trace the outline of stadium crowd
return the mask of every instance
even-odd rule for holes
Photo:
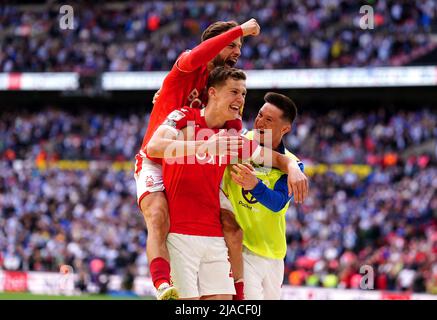
[[[294,134],[287,137],[292,150],[303,159],[308,168],[316,163],[360,163],[372,166],[371,174],[361,177],[349,170],[342,174],[333,171],[315,172],[311,179],[311,193],[305,204],[298,206],[291,205],[287,215],[287,248],[285,281],[293,285],[356,288],[360,282],[359,268],[366,264],[374,268],[376,276],[375,288],[380,289],[437,293],[437,183],[436,154],[423,153],[419,156],[402,157],[401,152],[437,137],[437,114],[429,110],[386,112],[381,109],[364,113],[343,110],[332,111],[324,115],[304,113],[298,117]],[[61,264],[69,264],[84,278],[97,282],[100,274],[127,274],[148,275],[146,249],[147,233],[140,212],[135,203],[135,187],[132,170],[121,170],[107,161],[126,160],[132,162],[136,150],[140,145],[147,119],[132,114],[124,117],[88,111],[74,114],[54,109],[48,109],[37,112],[1,113],[0,121],[0,269],[17,270],[58,271]],[[41,163],[58,159],[105,160],[99,165],[84,170],[70,162],[70,168],[40,167]]]
[[[408,165],[403,166],[399,165],[386,169],[377,168],[369,177],[361,181],[346,174],[342,176],[330,173],[312,176],[312,196],[300,209],[293,206],[289,209],[288,229],[287,233],[289,243],[286,264],[289,269],[288,278],[290,284],[297,285],[350,288],[359,288],[362,275],[361,266],[368,265],[373,267],[375,277],[374,289],[419,292],[430,292],[437,293],[437,210],[437,169],[435,165],[423,168],[416,164],[411,170]]]
[[[1,116],[0,129],[0,159],[25,159],[58,160],[56,159],[131,161],[136,153],[148,123],[148,114],[142,116],[132,113],[127,116],[83,111],[74,113],[53,109],[47,109],[37,113],[28,112],[24,110],[3,112]],[[391,112],[381,107],[364,113],[360,112],[349,113],[346,109],[333,110],[323,117],[315,113],[305,112],[298,117],[294,125],[295,134],[286,136],[286,145],[308,163],[353,163],[374,165],[379,164],[389,165],[397,163],[400,153],[408,148],[437,137],[437,114],[426,108],[420,110]],[[244,126],[251,129],[254,114],[248,114]],[[428,161],[426,156],[420,161]]]
[[[75,71],[85,74],[93,74],[104,71],[136,71],[169,70],[180,52],[192,48],[198,43],[202,31],[211,23],[218,20],[234,20],[241,22],[253,16],[259,22],[262,31],[260,36],[245,40],[238,66],[244,69],[267,69],[319,67],[372,66],[404,64],[434,48],[430,35],[431,29],[437,22],[437,6],[435,0],[418,0],[412,1],[390,0],[369,1],[327,0],[296,1],[276,0],[267,2],[259,0],[242,0],[238,1],[203,2],[186,1],[170,2],[163,1],[127,2],[74,2],[74,29],[61,29],[59,22],[61,15],[59,11],[61,4],[42,4],[22,7],[18,5],[0,5],[0,40],[2,44],[0,55],[0,72]],[[360,6],[371,4],[374,11],[374,29],[360,29]]]

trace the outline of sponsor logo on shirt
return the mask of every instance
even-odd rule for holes
[[[247,208],[247,209],[252,210],[252,207],[245,203],[240,200],[239,202],[239,206],[240,205]]]
[[[204,107],[204,106],[200,98],[199,97],[199,93],[197,89],[195,87],[191,92],[187,98],[190,107],[192,108],[196,108],[200,109]]]

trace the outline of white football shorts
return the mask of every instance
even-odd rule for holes
[[[243,249],[244,271],[244,292],[247,300],[279,300],[281,297],[281,291],[284,274],[284,261],[281,259],[273,259],[260,256],[253,253],[245,247]]]
[[[140,151],[135,158],[135,173],[134,175],[136,183],[137,191],[137,204],[140,205],[141,200],[150,193],[157,192],[165,190],[163,181],[162,170],[162,165],[154,162],[147,158],[144,152]]]
[[[228,251],[223,237],[214,237],[187,235],[173,233],[169,233],[167,240],[167,246],[170,254],[171,274],[173,283],[178,290],[181,298],[192,298],[211,295],[224,294],[235,295],[234,281],[231,274],[231,267],[228,258]]]

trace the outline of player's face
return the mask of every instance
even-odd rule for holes
[[[241,53],[241,48],[242,44],[240,38],[237,38],[227,46],[223,49],[221,51],[214,59],[213,61],[214,67],[220,66],[224,66],[233,67],[235,66]]]
[[[226,120],[232,120],[240,117],[240,113],[243,109],[246,95],[246,85],[245,80],[241,80],[227,79],[225,84],[217,89],[216,98],[217,96],[217,105],[221,108],[220,110],[223,114]]]
[[[274,105],[270,103],[266,102],[261,108],[255,120],[254,126],[255,132],[254,138],[260,143],[264,145],[272,145],[275,149],[279,144],[283,135],[290,131],[291,125],[286,121],[282,118],[283,114],[283,111]]]

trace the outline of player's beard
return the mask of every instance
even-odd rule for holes
[[[226,60],[219,56],[217,56],[213,59],[213,63],[214,67],[225,66],[225,65],[232,68],[233,67],[234,67],[236,63],[233,63],[235,62],[229,59],[226,59]]]

